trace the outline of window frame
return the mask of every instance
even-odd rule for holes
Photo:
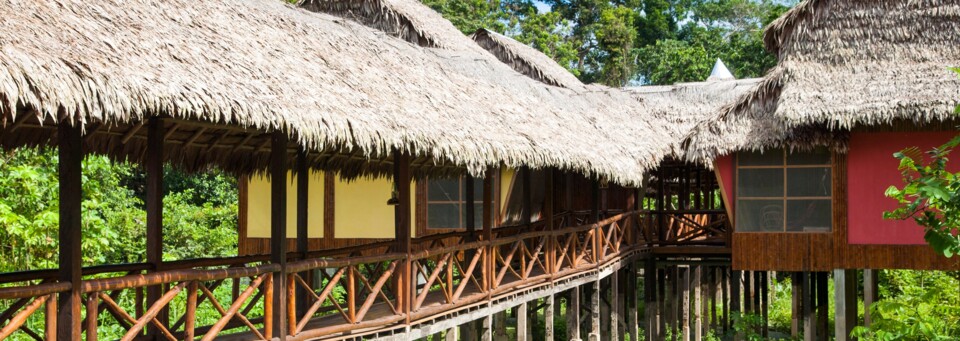
[[[465,210],[467,201],[465,195],[465,190],[466,176],[459,176],[456,180],[458,184],[458,201],[442,200],[430,200],[430,181],[453,181],[453,179],[447,178],[435,179],[425,178],[423,187],[424,195],[424,228],[427,230],[466,230]],[[458,213],[458,223],[459,227],[439,227],[430,225],[430,207],[434,204],[443,205],[456,204]],[[481,205],[481,209],[475,212],[475,219],[482,216],[482,205],[483,201],[474,199],[474,205]],[[474,196],[478,194],[482,195],[483,187],[474,185]],[[480,229],[480,224],[474,227]],[[475,180],[483,181],[479,178]]]
[[[734,164],[735,178],[734,188],[736,209],[735,214],[740,210],[741,201],[769,201],[780,200],[782,204],[782,225],[780,230],[770,231],[758,230],[740,231],[740,217],[735,217],[735,233],[783,233],[828,234],[833,233],[836,227],[833,219],[836,188],[834,186],[836,173],[835,168],[835,154],[828,149],[824,151],[828,157],[826,163],[808,164],[788,164],[788,156],[792,153],[786,148],[779,148],[782,155],[780,163],[776,165],[741,165],[742,152],[737,153]],[[830,226],[827,230],[797,231],[788,231],[788,202],[801,200],[823,200],[829,202],[829,210]],[[782,170],[783,191],[782,196],[740,196],[741,169],[775,169]],[[829,169],[829,196],[789,196],[789,178],[788,174],[790,169]]]

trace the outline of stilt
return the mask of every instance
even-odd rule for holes
[[[657,328],[656,327],[657,335],[657,340],[663,340],[666,338],[667,322],[667,302],[669,298],[666,293],[666,269],[659,269],[658,267],[656,276],[657,286],[657,297],[659,298],[657,301],[657,314],[656,318]]]
[[[581,341],[580,326],[580,291],[579,287],[575,287],[570,289],[567,302],[567,310],[566,314],[567,322],[567,338],[572,341]]]
[[[792,308],[791,331],[791,336],[795,338],[799,337],[803,318],[803,314],[802,305],[803,307],[802,290],[803,286],[802,283],[803,279],[800,272],[791,272],[792,298]]]
[[[690,268],[692,273],[691,280],[691,285],[693,289],[693,310],[694,314],[693,319],[692,333],[693,340],[702,340],[703,334],[702,326],[703,328],[702,314],[703,310],[702,297],[702,267],[698,265],[695,265]]]
[[[708,307],[710,316],[710,329],[716,333],[718,329],[719,321],[717,311],[717,304],[719,292],[718,291],[718,283],[720,278],[719,273],[719,267],[709,267],[710,271],[708,273],[710,274],[709,289],[709,296],[710,302]]]
[[[591,315],[590,332],[588,337],[590,341],[600,341],[601,325],[600,309],[601,301],[600,303],[601,284],[599,280],[593,282],[591,291],[590,292],[590,311]]]
[[[620,281],[619,271],[613,271],[608,278],[610,284],[609,287],[609,316],[608,321],[609,325],[608,330],[609,335],[605,340],[615,341],[619,341],[621,333],[619,328],[620,314],[620,304],[621,300]]]
[[[444,334],[444,341],[457,341],[458,339],[458,335],[457,328],[450,328],[449,330],[448,328]]]
[[[690,341],[690,283],[690,268],[686,267],[680,270],[679,282],[681,287],[679,292],[680,296],[679,302],[681,309],[680,330],[683,341]]]
[[[657,333],[659,322],[657,318],[658,313],[657,310],[657,270],[655,266],[654,259],[649,258],[644,261],[644,303],[645,313],[644,311],[646,341],[659,340],[659,334]]]
[[[547,341],[554,341],[554,307],[555,299],[553,295],[549,295],[545,298],[544,309],[544,328],[545,332],[544,339]]]
[[[163,267],[163,218],[164,176],[163,161],[164,156],[163,141],[165,131],[162,119],[158,117],[149,118],[146,160],[145,165],[147,185],[145,210],[146,212],[146,256],[147,262],[153,266],[152,272],[160,271]],[[147,286],[146,293],[147,299],[146,303],[147,309],[159,300],[164,292],[163,285]],[[147,337],[157,340],[162,338],[161,330],[152,324],[147,324]],[[164,325],[169,325],[169,307],[164,307],[155,317],[157,321]]]
[[[528,303],[528,308],[527,315],[528,313],[527,324],[527,340],[532,340],[537,339],[534,331],[539,330],[537,326],[539,322],[538,308],[539,306],[539,299],[536,299]]]
[[[476,321],[472,321],[462,324],[459,328],[459,340],[464,341],[477,341],[478,339],[477,334]]]
[[[501,311],[494,314],[493,317],[494,332],[493,339],[495,341],[508,341],[508,336],[506,330],[507,321],[506,320],[506,311]]]
[[[742,312],[741,304],[742,282],[742,271],[731,270],[732,275],[730,279],[730,301],[731,299],[730,308],[730,312],[731,316],[736,316]],[[729,326],[732,326],[734,322],[728,319]]]
[[[730,310],[731,306],[730,281],[731,276],[729,274],[730,268],[724,267],[721,270],[721,301],[723,311],[721,321],[722,327],[721,329],[722,333],[726,334],[730,325],[729,322]]]
[[[817,330],[818,340],[828,340],[828,316],[829,312],[828,299],[829,292],[828,291],[828,272],[817,272],[816,277],[816,284],[817,325]]]
[[[803,312],[804,338],[805,341],[812,341],[816,339],[816,335],[815,296],[814,291],[816,290],[815,279],[816,276],[809,272],[804,272],[801,274],[802,282],[802,287],[801,294],[803,298],[802,310]]]
[[[760,304],[760,308],[762,319],[761,333],[762,337],[766,339],[769,335],[769,287],[769,272],[763,271],[758,273],[760,274],[760,279],[759,283],[760,287],[760,296],[761,300]]]
[[[526,302],[520,304],[517,308],[515,317],[517,322],[516,323],[516,337],[517,341],[528,341],[528,311],[528,307]]]
[[[871,313],[871,306],[877,299],[877,287],[879,270],[869,269],[863,269],[863,281],[864,295],[863,299],[864,305],[864,326],[870,326],[872,322]]]
[[[671,336],[671,340],[675,341],[678,339],[680,331],[679,326],[679,315],[680,300],[679,270],[679,266],[672,266],[670,269],[670,277],[669,281],[670,285],[670,317],[669,321],[670,325],[669,329]]]
[[[273,132],[271,143],[270,164],[271,186],[271,234],[270,245],[271,263],[280,265],[280,271],[275,274],[272,279],[273,289],[273,297],[268,299],[272,299],[273,310],[272,319],[272,337],[285,340],[287,334],[287,308],[286,277],[285,272],[287,261],[287,222],[287,189],[286,178],[288,170],[288,156],[287,152],[288,142],[287,135],[281,131]]]
[[[835,341],[845,341],[850,339],[850,333],[857,323],[856,270],[835,269],[833,272],[835,289]]]
[[[481,341],[493,341],[493,317],[489,315],[481,319],[481,323],[480,338]]]
[[[627,285],[626,292],[626,308],[627,330],[629,341],[640,340],[639,328],[638,295],[638,275],[636,263],[632,263],[626,273],[626,281]]]

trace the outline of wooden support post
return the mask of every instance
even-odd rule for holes
[[[710,271],[710,303],[709,310],[711,321],[710,326],[710,330],[712,330],[719,335],[720,317],[717,312],[719,295],[720,295],[719,288],[719,282],[721,278],[720,274],[723,268],[717,267],[712,267]]]
[[[519,304],[517,311],[515,318],[516,318],[516,337],[517,341],[528,341],[529,330],[528,321],[528,307],[526,302]]]
[[[527,331],[527,340],[534,340],[538,338],[534,331],[538,330],[539,316],[538,312],[539,302],[539,298],[529,302],[528,310]]]
[[[552,231],[555,229],[554,214],[555,216],[554,187],[554,169],[549,168],[544,171],[545,187],[545,192],[543,208],[543,215],[547,223],[545,230]],[[546,268],[548,273],[554,274],[557,272],[556,265],[556,252],[557,248],[556,243],[556,237],[552,235],[547,237],[546,248],[544,255],[546,259]]]
[[[458,341],[458,337],[457,328],[449,328],[444,332],[444,336],[443,340],[446,341]]]
[[[731,277],[729,272],[731,268],[727,267],[721,267],[721,302],[722,307],[721,328],[722,333],[726,334],[730,325],[729,321],[731,305],[730,283]]]
[[[578,286],[569,290],[566,315],[567,319],[567,338],[572,341],[581,341],[580,326],[580,287]]]
[[[657,317],[657,302],[658,298],[657,293],[657,271],[655,261],[652,257],[644,260],[644,306],[645,310],[644,314],[645,324],[645,334],[648,341],[656,340],[660,337],[657,332],[659,323]]]
[[[59,162],[58,168],[59,192],[59,263],[58,278],[60,282],[67,282],[71,284],[70,289],[59,294],[59,306],[57,326],[57,339],[61,341],[79,341],[81,337],[81,307],[83,303],[81,297],[81,278],[82,272],[81,231],[82,171],[81,163],[83,158],[81,131],[79,123],[74,127],[68,122],[64,121],[58,126]]]
[[[301,253],[301,258],[305,258],[306,254],[309,250],[309,227],[308,223],[309,211],[309,178],[310,174],[307,162],[307,154],[306,150],[302,149],[298,152],[296,166],[297,172],[296,176],[297,180],[296,227],[296,240],[297,252]],[[309,308],[307,298],[309,293],[301,286],[296,286],[295,299],[289,303],[296,306],[296,317],[300,318],[304,316]],[[313,283],[312,278],[306,278],[306,283]],[[303,277],[307,272],[299,274]]]
[[[609,315],[603,314],[609,316],[609,336],[606,340],[618,341],[622,333],[619,327],[619,322],[621,317],[619,308],[621,300],[620,293],[621,288],[620,285],[619,271],[613,271],[608,277],[610,285],[609,296]]]
[[[628,336],[631,341],[640,339],[639,326],[638,299],[638,275],[636,263],[634,262],[630,264],[625,273],[627,286],[626,291],[626,310],[627,330]]]
[[[760,309],[762,320],[761,333],[762,337],[767,338],[769,335],[769,272],[765,271],[759,271],[759,284],[760,288],[759,292],[760,300]]]
[[[666,269],[658,268],[656,277],[657,285],[657,314],[656,321],[657,325],[656,329],[657,333],[657,340],[661,340],[665,339],[667,327],[667,318],[668,314],[667,303],[669,299],[666,292],[666,276],[667,272]]]
[[[702,299],[702,267],[699,265],[693,265],[692,268],[691,285],[694,291],[693,294],[693,309],[694,313],[692,330],[693,336],[692,334],[693,340],[701,341],[703,336],[702,330],[703,326],[702,315],[703,310]]]
[[[600,311],[601,301],[600,296],[602,288],[600,280],[592,281],[592,287],[590,291],[590,311],[591,315],[590,320],[590,332],[588,338],[591,341],[597,341],[601,340],[601,316]]]
[[[555,299],[554,295],[549,295],[544,298],[544,329],[545,331],[544,340],[549,341],[554,341],[554,335]]]
[[[485,173],[482,192],[482,238],[486,241],[490,241],[494,238],[492,232],[494,211],[493,200],[494,173],[497,171],[493,168],[488,168]],[[493,246],[487,246],[483,257],[484,261],[482,271],[482,284],[484,289],[488,294],[488,298],[493,288],[495,255],[494,254]]]
[[[738,270],[731,270],[730,285],[730,315],[735,316],[743,311],[741,305],[742,291],[743,285],[742,287],[743,272]],[[733,320],[728,320],[728,321],[732,327]]]
[[[817,324],[817,330],[818,340],[828,340],[828,316],[829,312],[828,299],[829,294],[828,289],[828,272],[816,272],[816,278]]]
[[[864,326],[870,326],[872,322],[871,315],[871,306],[877,299],[877,289],[879,270],[871,269],[863,269],[863,285],[864,291],[863,295],[864,313]]]
[[[803,278],[800,272],[791,272],[792,298],[792,308],[791,331],[791,336],[794,338],[798,338],[800,334],[800,330],[802,325],[803,303],[802,295],[803,285],[802,286]]]
[[[682,340],[686,341],[690,341],[691,332],[690,327],[690,269],[686,267],[680,269],[679,283],[681,287],[679,292],[681,297],[679,301],[681,308],[681,320],[680,318]]]
[[[803,298],[803,302],[802,306],[803,314],[804,338],[805,341],[812,341],[816,339],[816,329],[817,329],[815,309],[815,298],[814,291],[816,287],[815,282],[815,278],[816,276],[809,272],[804,272],[801,274],[802,284],[801,294]]]
[[[145,200],[146,222],[146,255],[147,263],[151,265],[151,272],[161,271],[163,266],[163,212],[164,180],[163,175],[164,147],[163,149],[165,131],[162,118],[156,117],[151,117],[148,124],[147,149],[144,165],[146,176],[146,196]],[[163,294],[163,285],[154,285],[146,288],[146,303],[147,309],[157,302]],[[163,325],[169,325],[169,309],[165,307],[156,315],[156,319]],[[148,324],[147,329],[148,338],[158,340],[162,338],[160,330],[152,324]]]
[[[395,190],[397,191],[398,203],[394,208],[395,220],[395,248],[396,252],[409,254],[411,250],[411,222],[409,214],[411,209],[410,192],[411,177],[410,172],[410,155],[394,148],[393,152],[394,180]],[[415,282],[411,261],[408,257],[402,262],[399,273],[395,278],[395,285],[397,305],[397,310],[406,315],[406,323],[410,324],[410,314],[412,307],[412,301]]]
[[[508,341],[508,336],[506,330],[507,320],[505,311],[499,311],[493,315],[493,325],[494,331],[493,340],[498,341]]]
[[[479,338],[482,341],[493,341],[493,320],[492,316],[488,315],[480,320],[481,326]]]
[[[461,341],[478,341],[478,337],[477,330],[476,321],[470,321],[463,324],[459,327],[459,335]]]
[[[273,314],[265,318],[272,318],[273,328],[273,337],[283,340],[287,337],[287,291],[286,286],[287,238],[286,234],[287,190],[286,180],[288,169],[288,155],[287,151],[288,139],[286,134],[281,131],[272,133],[270,159],[271,193],[271,262],[280,265],[281,270],[273,276]]]
[[[850,340],[850,333],[857,324],[857,315],[856,270],[835,269],[833,273],[834,277],[835,295],[835,341],[842,341]]]

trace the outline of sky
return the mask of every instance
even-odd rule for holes
[[[537,0],[533,1],[533,3],[536,7],[538,11],[538,13],[542,13],[549,12],[551,9],[549,5],[541,1],[536,1]]]

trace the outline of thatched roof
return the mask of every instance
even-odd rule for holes
[[[642,98],[648,115],[661,124],[656,128],[665,131],[672,137],[668,142],[672,157],[677,157],[683,155],[680,145],[682,138],[686,136],[694,126],[704,120],[714,116],[719,110],[744,94],[754,89],[761,79],[754,78],[739,80],[734,79],[720,80],[712,80],[704,82],[685,83],[663,86],[642,86],[625,88]]]
[[[723,154],[738,150],[782,146],[803,147],[834,142],[836,136],[842,137],[850,128],[861,125],[877,125],[905,119],[920,123],[949,118],[960,99],[960,79],[946,67],[960,66],[960,0],[901,1],[897,0],[867,1],[839,1],[807,0],[770,25],[765,36],[767,48],[778,55],[779,63],[764,79],[757,89],[726,108],[710,121],[698,126],[685,142],[688,159],[706,161]]]
[[[140,161],[145,150],[144,118],[159,115],[168,116],[168,160],[191,170],[213,164],[242,173],[266,168],[269,146],[269,131],[280,129],[310,151],[310,166],[352,172],[389,172],[391,147],[414,152],[419,172],[456,172],[464,167],[477,172],[489,165],[553,167],[600,175],[619,183],[639,183],[644,170],[655,165],[663,155],[649,121],[634,119],[637,99],[616,90],[577,92],[544,85],[517,73],[481,49],[426,49],[347,20],[301,10],[274,0],[224,1],[173,0],[156,2],[55,0],[42,2],[5,2],[0,5],[0,116],[5,124],[0,143],[5,147],[51,144],[56,120],[84,124],[87,150]]]
[[[465,39],[463,34],[450,22],[434,11],[417,0],[299,0],[299,6],[311,11],[331,14],[357,21],[391,35],[421,46],[466,51],[477,51],[479,47]]]
[[[573,89],[583,89],[583,83],[567,70],[551,58],[532,47],[495,32],[481,28],[470,36],[478,44],[515,70],[527,76],[547,84]]]

